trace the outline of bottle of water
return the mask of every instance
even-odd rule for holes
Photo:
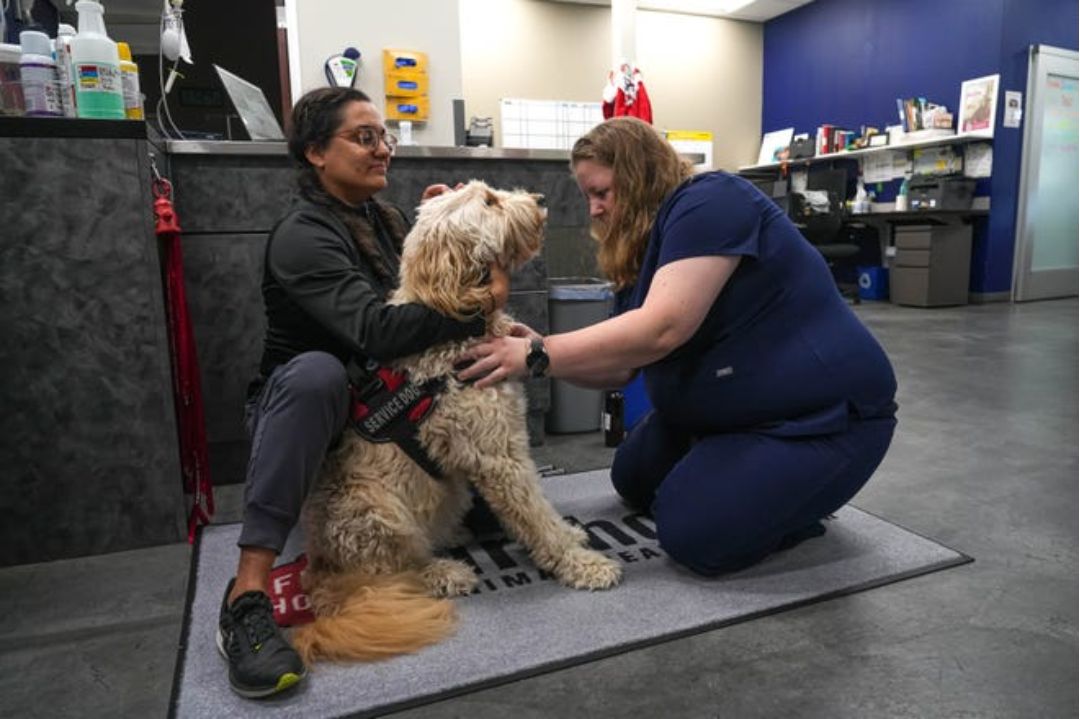
[[[602,423],[605,446],[614,448],[620,444],[625,434],[624,421],[624,398],[621,391],[613,390],[605,392],[604,399],[604,407],[602,415]]]

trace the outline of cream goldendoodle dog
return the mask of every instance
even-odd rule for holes
[[[393,442],[373,443],[348,430],[340,448],[326,459],[321,479],[306,504],[304,522],[309,561],[304,581],[317,620],[297,629],[292,640],[307,662],[317,658],[371,660],[416,650],[447,635],[456,621],[450,597],[469,593],[479,580],[466,563],[434,555],[437,548],[454,546],[469,536],[461,522],[472,501],[470,485],[485,499],[507,532],[527,549],[537,566],[570,587],[585,589],[611,588],[622,576],[618,563],[586,547],[586,532],[563,521],[540,491],[537,471],[529,453],[522,384],[508,381],[482,390],[453,379],[452,366],[469,344],[454,341],[393,364],[393,369],[406,370],[414,385],[445,376],[445,389],[418,430],[419,443],[442,470],[442,479],[432,478]],[[484,306],[490,296],[489,269],[514,270],[536,254],[542,242],[544,214],[533,194],[495,190],[477,181],[428,201],[419,208],[417,222],[404,242],[400,287],[392,301],[421,303],[460,318],[461,308]],[[498,308],[487,319],[490,334],[507,334],[513,321]]]

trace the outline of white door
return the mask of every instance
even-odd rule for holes
[[[1078,229],[1078,198],[1080,194],[1078,177],[1078,52],[1041,45],[1031,47],[1024,117],[1024,133],[1015,244],[1013,300],[1021,301],[1078,295],[1078,248],[1080,244]]]

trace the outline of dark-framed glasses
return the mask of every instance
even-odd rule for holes
[[[385,143],[390,153],[394,153],[398,143],[398,138],[394,135],[374,126],[364,125],[338,133],[338,135],[363,147],[373,152],[377,152],[381,144]]]

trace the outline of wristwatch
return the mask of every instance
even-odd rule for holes
[[[543,339],[538,337],[531,340],[529,350],[525,360],[527,368],[531,377],[537,378],[545,376],[550,362],[549,356],[544,346]]]

